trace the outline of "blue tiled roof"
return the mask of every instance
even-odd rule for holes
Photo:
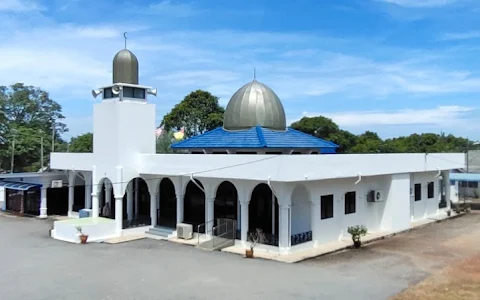
[[[334,153],[339,146],[333,143],[304,133],[290,128],[285,131],[276,131],[258,126],[241,131],[228,131],[220,127],[208,132],[174,144],[170,147],[177,149],[202,149],[206,148],[211,149],[242,148],[293,148],[297,149],[306,148],[322,149],[321,153]]]

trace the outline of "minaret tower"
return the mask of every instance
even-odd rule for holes
[[[120,50],[113,59],[113,79],[111,84],[92,91],[92,95],[96,98],[101,95],[103,101],[94,105],[93,120],[93,134],[94,138],[93,145],[93,154],[96,171],[97,181],[105,177],[109,178],[113,183],[118,181],[118,168],[122,170],[122,178],[127,181],[138,176],[138,154],[152,154],[156,153],[155,122],[156,105],[147,102],[147,94],[156,95],[156,89],[139,84],[139,65],[137,57],[127,48],[125,43],[125,49]]]

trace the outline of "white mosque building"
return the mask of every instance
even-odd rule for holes
[[[248,235],[260,227],[267,237],[262,243],[272,251],[285,254],[346,238],[349,225],[365,225],[370,232],[407,230],[412,222],[443,214],[450,206],[450,170],[464,167],[464,154],[425,153],[403,154],[334,154],[335,144],[296,132],[286,127],[284,110],[280,100],[271,89],[256,81],[247,84],[234,94],[226,109],[224,125],[213,139],[197,144],[190,142],[208,137],[209,133],[187,140],[175,146],[202,154],[156,154],[155,118],[156,106],[147,100],[147,94],[157,94],[153,88],[138,84],[138,60],[132,52],[124,48],[115,57],[113,63],[113,83],[93,91],[93,96],[102,96],[102,101],[93,106],[93,153],[51,153],[51,169],[68,171],[69,183],[68,212],[72,216],[75,182],[85,181],[85,209],[91,209],[91,215],[83,218],[57,222],[51,236],[61,240],[76,242],[76,226],[80,224],[91,242],[121,236],[134,227],[165,237],[189,238],[188,231],[197,232],[207,238],[228,234],[242,247],[248,247]],[[40,210],[45,214],[48,201],[42,198]],[[102,216],[102,208],[107,204],[111,212]],[[300,135],[306,138],[302,143],[292,142],[292,135],[295,142]]]

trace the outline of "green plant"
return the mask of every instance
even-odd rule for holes
[[[366,227],[363,225],[355,225],[357,226],[352,226],[348,227],[348,233],[351,234],[353,242],[359,242],[361,237],[366,235],[368,231]]]
[[[248,239],[250,242],[250,250],[253,250],[257,243],[264,243],[266,240],[265,236],[262,229],[258,228],[257,228],[255,232],[251,232]]]
[[[77,232],[82,235],[83,235],[82,229],[84,229],[80,226],[76,226]]]

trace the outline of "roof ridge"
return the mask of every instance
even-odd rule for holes
[[[267,147],[265,137],[264,138],[262,127],[258,125],[256,125],[255,128],[260,144],[261,147]]]

